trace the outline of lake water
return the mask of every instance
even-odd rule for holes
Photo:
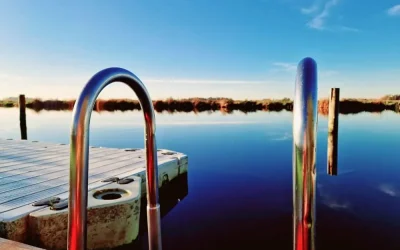
[[[188,195],[162,219],[163,249],[292,249],[292,112],[259,112],[246,114],[239,112],[224,115],[218,112],[212,114],[204,113],[196,114],[192,113],[156,114],[158,147],[183,152],[189,156]],[[326,175],[327,153],[327,118],[319,115],[317,143],[316,242],[317,249],[400,249],[400,162],[400,115],[392,112],[384,112],[379,114],[365,113],[354,115],[340,115],[339,122],[338,176]],[[143,118],[140,112],[92,112],[90,144],[94,146],[115,147],[143,147]],[[48,142],[69,143],[69,133],[72,112],[65,111],[43,111],[39,113],[27,110],[28,139]],[[0,138],[20,138],[18,108],[0,108],[1,125]]]

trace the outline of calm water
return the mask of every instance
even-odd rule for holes
[[[223,116],[220,112],[211,114],[203,113],[197,115],[193,113],[157,114],[157,139],[158,147],[184,152],[189,156],[188,195],[162,219],[162,228],[164,249],[262,249],[292,249],[292,114],[288,112],[273,113],[261,112],[245,114],[239,112]],[[327,135],[327,118],[319,115],[317,153],[317,184],[316,239],[317,249],[400,249],[400,152],[400,115],[389,112],[379,114],[365,113],[354,115],[341,115],[339,121],[339,175],[335,177],[326,175]],[[143,147],[143,118],[139,112],[105,112],[92,115],[90,142],[94,146],[117,147]],[[28,139],[69,144],[69,130],[72,112],[57,111],[36,113],[29,110],[27,114]],[[1,122],[0,138],[20,138],[18,109],[0,109]]]

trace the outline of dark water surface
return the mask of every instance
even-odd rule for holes
[[[292,112],[273,113],[261,112],[246,114],[238,112],[229,115],[201,113],[197,115],[193,113],[157,114],[157,147],[183,152],[189,156],[188,195],[162,219],[163,249],[292,249]],[[390,112],[380,114],[364,113],[353,115],[341,115],[339,119],[339,175],[335,177],[326,175],[327,153],[327,118],[319,115],[317,153],[317,180],[316,243],[317,249],[400,249],[400,123],[400,115]],[[94,146],[115,147],[143,147],[143,118],[139,112],[92,113],[90,144]],[[37,113],[27,110],[28,139],[69,144],[69,131],[71,120],[71,112],[55,111]],[[18,109],[0,109],[1,122],[0,137],[19,139]]]

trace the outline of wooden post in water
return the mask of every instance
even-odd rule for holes
[[[25,95],[19,95],[19,100],[18,104],[20,113],[20,121],[21,139],[23,140],[27,140],[27,134],[26,117],[26,108]]]
[[[340,100],[339,96],[340,88],[332,88],[330,94],[329,104],[328,137],[328,166],[327,170],[329,175],[337,175],[337,170],[338,148],[337,150],[338,144],[338,130],[339,108],[339,104]]]

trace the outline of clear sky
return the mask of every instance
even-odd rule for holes
[[[89,78],[101,69],[114,66],[123,67],[133,72],[145,83],[153,99],[172,97],[214,97],[219,96],[246,99],[293,97],[296,64],[303,58],[309,56],[316,60],[319,68],[319,97],[327,97],[331,87],[341,87],[341,97],[379,97],[385,94],[400,94],[400,1],[354,0],[114,0],[57,1],[51,0],[0,0],[0,98],[17,95],[23,93],[30,97],[57,98],[76,98]],[[102,98],[134,97],[134,93],[120,83],[105,89]]]

